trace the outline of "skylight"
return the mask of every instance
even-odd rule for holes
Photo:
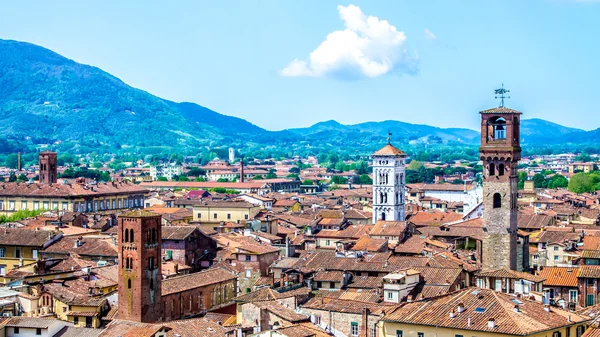
[[[481,307],[477,307],[474,311],[474,312],[479,313],[484,313],[486,309]]]

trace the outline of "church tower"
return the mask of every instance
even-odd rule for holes
[[[161,216],[148,211],[136,210],[125,214],[119,217],[118,236],[119,240],[118,299],[119,314],[120,319],[149,323],[153,323],[159,321],[162,315],[161,308]]]
[[[483,163],[483,204],[484,210],[483,217],[482,270],[506,269],[523,270],[523,265],[517,266],[517,181],[517,165],[521,157],[520,136],[520,124],[521,112],[504,107],[504,93],[509,92],[503,88],[496,90],[496,94],[502,94],[502,103],[499,107],[481,111],[481,135],[480,158]]]
[[[386,146],[372,154],[373,180],[373,193],[372,198],[373,202],[373,223],[375,224],[378,220],[395,221],[405,221],[405,164],[406,154],[392,145],[388,135],[388,143]]]
[[[57,153],[49,151],[44,151],[39,153],[39,182],[43,184],[52,184],[57,183]]]

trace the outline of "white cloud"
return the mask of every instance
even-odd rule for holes
[[[372,78],[392,72],[403,73],[415,73],[418,68],[418,58],[408,53],[404,47],[406,40],[406,35],[388,22],[373,16],[366,16],[358,6],[353,5],[343,6],[337,6],[340,17],[344,22],[346,29],[332,32],[327,37],[310,55],[308,60],[295,59],[280,71],[281,75],[290,77],[307,76],[316,77],[330,75],[341,77],[360,77],[364,76]]]
[[[430,40],[434,40],[438,37],[435,34],[428,29],[425,29],[424,32],[425,38]]]

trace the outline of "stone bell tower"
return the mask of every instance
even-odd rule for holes
[[[517,165],[521,157],[520,136],[520,124],[521,112],[504,107],[504,93],[509,92],[503,88],[496,90],[496,94],[501,94],[502,103],[499,107],[481,111],[481,136],[480,157],[483,163],[483,204],[484,208],[483,219],[482,270],[502,269],[523,270],[523,266],[517,266],[517,181]]]

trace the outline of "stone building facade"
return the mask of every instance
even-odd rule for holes
[[[521,157],[520,136],[520,120],[521,112],[503,107],[495,108],[481,111],[481,138],[480,157],[483,162],[484,169],[483,184],[483,203],[484,209],[483,224],[482,269],[502,269],[523,270],[528,259],[525,255],[518,259],[517,214],[517,165]]]

